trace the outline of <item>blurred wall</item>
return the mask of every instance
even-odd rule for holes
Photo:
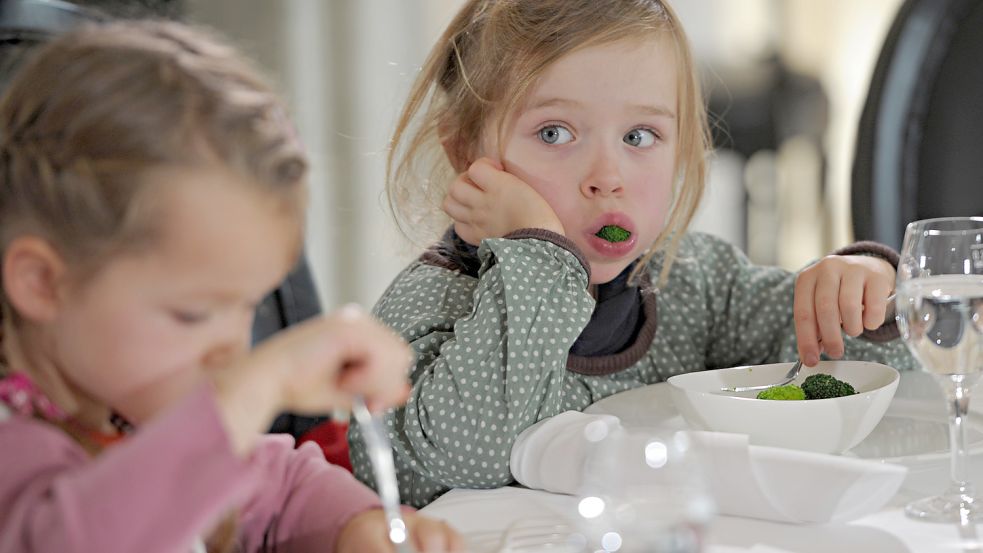
[[[188,19],[216,27],[260,62],[287,97],[312,161],[312,191],[306,247],[325,307],[351,301],[371,305],[401,268],[420,253],[418,247],[407,243],[394,229],[383,192],[385,150],[399,108],[420,63],[462,0],[185,0]],[[753,259],[796,267],[852,240],[849,225],[849,176],[857,120],[880,43],[900,0],[678,0],[675,5],[714,86],[737,87],[721,78],[776,52],[789,67],[818,79],[829,101],[828,127],[818,150],[798,140],[777,151],[762,152],[754,160],[723,150],[713,157],[709,196],[696,221],[696,228],[720,234],[752,253]],[[765,202],[752,205],[747,190],[749,174],[759,183],[774,180],[775,190],[762,196]]]
[[[311,158],[311,201],[308,215],[307,252],[325,307],[353,301],[368,305],[376,299],[397,271],[418,253],[394,231],[383,191],[385,151],[397,110],[426,51],[450,14],[451,4],[436,0],[423,2],[399,0],[337,1],[307,0],[187,0],[187,19],[217,28],[259,61],[279,86],[292,107],[294,117]]]

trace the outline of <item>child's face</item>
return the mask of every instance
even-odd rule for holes
[[[90,280],[70,289],[60,307],[52,336],[55,361],[70,382],[100,404],[107,405],[134,421],[145,421],[181,397],[199,381],[203,371],[225,364],[248,349],[255,306],[285,275],[295,257],[298,228],[267,194],[251,191],[248,184],[236,182],[239,177],[221,168],[209,169],[173,169],[151,173],[147,178],[159,180],[149,185],[163,191],[154,198],[161,224],[160,241],[145,253],[122,256],[111,261]]]
[[[677,147],[677,72],[674,51],[667,40],[652,38],[641,40],[625,40],[578,50],[558,60],[541,75],[524,105],[513,115],[513,126],[504,146],[504,167],[535,189],[555,211],[567,234],[583,251],[591,265],[593,284],[611,281],[654,242],[663,227],[671,198]],[[626,241],[609,241],[595,236],[602,227],[617,225],[632,233]],[[496,129],[491,125],[484,135],[484,154],[497,158]]]

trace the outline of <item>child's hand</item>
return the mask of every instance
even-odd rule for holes
[[[411,350],[401,338],[356,307],[348,306],[332,314],[311,319],[280,332],[258,346],[251,355],[224,370],[218,370],[212,375],[217,391],[217,400],[233,447],[241,453],[248,452],[257,434],[265,430],[274,416],[283,411],[318,414],[349,406],[351,395],[361,394],[372,411],[403,403],[409,394],[407,371],[412,361]]]
[[[351,395],[362,395],[372,411],[404,403],[409,391],[407,372],[413,360],[409,347],[399,336],[354,305],[350,305],[326,316],[308,321],[282,333],[280,342],[268,342],[273,355],[282,356],[281,371],[282,409],[300,413],[324,413],[337,408],[349,408]],[[264,355],[265,342],[257,351],[258,355]]]
[[[392,553],[394,549],[387,536],[387,522],[382,509],[374,509],[355,516],[343,528],[337,542],[335,550],[339,553]],[[415,551],[426,553],[464,552],[464,541],[457,532],[444,522],[426,517],[414,512],[404,512],[404,519],[407,525],[411,543]]]
[[[488,158],[480,158],[471,165],[466,172],[459,175],[450,186],[441,207],[455,222],[455,230],[462,239],[473,245],[478,245],[482,239],[500,237],[521,228],[541,228],[563,235],[565,231],[557,216],[544,198],[526,183],[504,170],[501,164]]]
[[[892,265],[881,258],[857,255],[842,256],[830,255],[802,271],[796,279],[793,310],[799,357],[806,366],[813,366],[818,363],[821,350],[834,359],[844,355],[844,346],[841,330],[851,336],[857,336],[867,329],[874,330],[882,325],[886,314],[887,300],[894,288],[895,271]]]

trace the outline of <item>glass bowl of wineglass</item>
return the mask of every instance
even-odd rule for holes
[[[646,553],[654,551],[669,553],[698,553],[704,549],[706,529],[716,512],[704,470],[702,453],[685,432],[660,432],[644,429],[627,429],[596,420],[584,433],[591,445],[584,466],[584,476],[577,506],[580,528],[591,552]]]
[[[904,342],[925,371],[932,374],[943,390],[948,404],[951,483],[940,495],[914,501],[906,506],[905,513],[913,518],[943,522],[983,521],[983,505],[968,477],[968,458],[965,421],[968,413],[971,390],[983,371],[983,217],[950,217],[916,221],[907,225],[897,276],[897,318]]]

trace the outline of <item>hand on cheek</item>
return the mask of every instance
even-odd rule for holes
[[[456,233],[469,244],[478,245],[482,239],[500,237],[522,228],[541,228],[564,235],[564,229],[555,213],[543,197],[530,186],[515,176],[505,171],[499,162],[486,158],[480,158],[452,182],[442,204],[442,209],[454,220]]]
[[[799,357],[808,366],[814,366],[823,352],[834,359],[844,356],[843,332],[851,336],[859,336],[865,329],[873,330],[884,324],[887,307],[887,299],[894,287],[895,271],[891,264],[880,258],[860,255],[842,256],[833,255],[825,258],[802,271],[797,277],[793,310]]]

